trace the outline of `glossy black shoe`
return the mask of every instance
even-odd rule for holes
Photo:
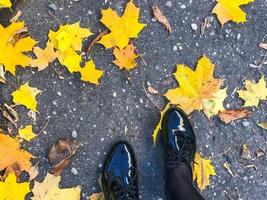
[[[103,191],[105,196],[105,200],[139,200],[138,182],[137,167],[135,158],[132,150],[129,144],[121,142],[116,144],[109,154],[105,162],[102,174],[102,183]]]
[[[193,129],[189,120],[186,114],[180,109],[176,107],[171,107],[165,114],[163,118],[162,125],[162,133],[164,138],[165,154],[165,160],[166,170],[177,167],[180,165],[188,165],[191,171],[192,176],[192,165],[194,161],[194,158],[196,150],[196,144],[195,135]]]

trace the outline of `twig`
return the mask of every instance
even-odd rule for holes
[[[235,188],[237,192],[237,200],[240,200],[241,199],[241,195],[239,190],[236,186]]]
[[[105,35],[108,33],[108,29],[103,30],[105,31],[100,32],[90,44],[86,51],[87,51],[87,52],[90,56],[91,52],[91,51],[95,44],[97,42]]]
[[[218,157],[219,157],[225,154],[229,151],[230,151],[232,147],[230,147],[228,148],[219,154],[211,157],[211,159]]]
[[[143,54],[140,54],[137,49],[136,47],[135,49],[136,53],[137,53],[144,64],[146,67],[147,65],[147,64],[145,60],[144,59]]]
[[[145,92],[146,95],[153,105],[160,111],[162,110],[153,100],[147,92],[147,91],[145,87],[145,83],[143,83],[143,88]]]
[[[43,128],[41,130],[38,134],[38,135],[42,133],[48,125],[48,124],[50,120],[50,116],[48,116],[47,119],[47,121]]]
[[[61,23],[59,19],[49,10],[48,9],[48,13],[61,25]]]
[[[233,200],[233,198],[229,195],[227,191],[223,190],[225,191],[223,191],[227,197],[231,200]]]

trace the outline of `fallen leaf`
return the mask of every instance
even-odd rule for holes
[[[171,106],[170,104],[167,104],[163,110],[163,111],[160,112],[160,120],[159,120],[157,125],[155,129],[154,130],[152,137],[153,137],[154,145],[156,142],[156,140],[159,133],[161,129],[162,122],[164,115],[166,112]]]
[[[30,141],[37,136],[33,131],[32,129],[32,125],[28,125],[23,128],[20,128],[18,131],[19,137],[29,142]]]
[[[75,22],[77,23],[71,24],[61,25],[57,31],[50,31],[48,36],[53,46],[58,50],[62,52],[69,50],[67,49],[72,49],[75,51],[81,51],[82,46],[82,42],[84,38],[88,37],[92,34],[89,29],[85,28],[81,28],[79,22]]]
[[[37,97],[35,96],[42,92],[36,88],[30,87],[28,82],[20,86],[20,88],[12,93],[11,95],[13,96],[13,102],[17,104],[23,105],[27,108],[32,110],[36,112],[38,112],[37,109],[37,104],[38,104],[35,98]]]
[[[112,62],[117,65],[119,68],[120,69],[124,69],[128,70],[132,69],[136,67],[136,64],[135,59],[139,56],[134,53],[135,48],[133,44],[130,44],[125,47],[125,48],[121,50],[115,47],[113,51],[113,53],[116,59],[116,60]]]
[[[214,115],[216,115],[220,112],[225,110],[223,103],[225,99],[227,96],[227,91],[226,93],[227,88],[223,88],[225,89],[221,89],[214,93],[214,97],[210,99],[206,100],[205,98],[203,101],[204,112],[208,118],[209,118]]]
[[[5,28],[1,25],[0,26],[0,63],[4,66],[6,71],[8,71],[14,75],[15,75],[16,67],[17,66],[25,67],[29,65],[32,59],[26,55],[24,54],[27,52],[31,51],[37,42],[30,37],[18,38],[15,39],[15,36],[20,33],[25,31],[25,26],[23,22],[14,22],[9,25],[9,26]]]
[[[105,200],[104,193],[102,192],[98,193],[94,193],[87,198],[90,200]]]
[[[267,122],[263,122],[261,123],[257,122],[257,125],[262,128],[265,129],[267,129]]]
[[[0,171],[6,168],[11,167],[15,165],[17,165],[19,169],[13,171],[19,171],[19,173],[24,170],[28,172],[31,168],[31,164],[30,159],[35,157],[33,157],[33,155],[28,152],[21,149],[20,150],[20,146],[19,141],[7,135],[0,133]]]
[[[4,66],[0,64],[0,81],[1,83],[5,83],[6,81],[5,77],[5,73]]]
[[[101,21],[110,31],[111,32],[103,36],[102,37],[98,43],[99,43],[105,46],[105,48],[109,48],[117,46],[120,50],[126,47],[129,42],[130,37],[131,38],[136,38],[140,32],[145,26],[146,25],[138,22],[138,21],[140,9],[136,7],[133,3],[133,0],[129,0],[131,1],[128,3],[122,16],[120,18],[118,15],[115,11],[110,8],[106,10],[102,10],[102,16]]]
[[[223,166],[232,177],[235,177],[233,172],[231,168],[231,165],[227,162],[226,161],[223,165]]]
[[[16,175],[14,173],[10,173],[4,182],[0,181],[0,199],[3,200],[21,200],[25,199],[26,194],[30,192],[30,184],[29,182],[17,183],[16,179]]]
[[[37,67],[38,69],[38,71],[44,70],[45,68],[49,66],[50,62],[51,63],[58,57],[56,51],[55,53],[53,45],[49,42],[47,42],[45,49],[41,49],[40,47],[36,47],[33,49],[33,53],[35,54],[37,58],[31,61],[30,65],[33,67]]]
[[[248,144],[244,144],[243,143],[242,148],[241,158],[247,160],[251,160],[252,158],[250,150],[248,146]]]
[[[157,90],[151,86],[147,86],[149,87],[147,88],[150,94],[159,94],[158,90]]]
[[[70,162],[71,157],[74,155],[78,147],[78,146],[76,143],[76,141],[68,138],[63,138],[65,139],[61,139],[54,143],[50,148],[48,156],[50,164],[52,165],[52,173],[56,176],[60,175],[60,174],[64,169]]]
[[[240,109],[242,110],[227,110],[219,112],[218,117],[219,115],[219,117],[223,122],[227,124],[230,123],[235,120],[248,117],[251,115],[251,111],[244,109]]]
[[[59,184],[61,177],[59,176],[56,177],[51,174],[48,173],[43,182],[39,182],[35,181],[34,186],[32,190],[33,195],[32,200],[79,200],[80,198],[80,194],[81,190],[80,186],[75,187],[71,188],[65,188],[63,189],[59,188]]]
[[[193,71],[188,67],[182,64],[177,65],[177,69],[174,75],[179,84],[179,87],[171,89],[166,92],[165,96],[170,102],[172,104],[178,105],[182,109],[189,115],[193,110],[200,110],[204,109],[205,110],[203,102],[204,101],[210,100],[214,98],[214,94],[219,90],[223,82],[223,79],[214,79],[213,76],[214,70],[214,66],[209,59],[204,55],[198,62],[197,66],[195,71]]]
[[[194,166],[193,173],[193,180],[195,180],[197,184],[201,191],[202,191],[210,184],[210,180],[209,180],[211,175],[215,176],[216,174],[214,167],[211,163],[211,160],[202,158],[199,152],[197,152],[195,156]]]
[[[218,19],[222,25],[222,26],[227,22],[231,20],[237,23],[241,23],[246,22],[246,13],[239,7],[242,5],[244,5],[252,2],[255,0],[237,0],[233,1],[225,0],[216,0],[217,2],[217,3],[211,12],[216,14]]]
[[[18,21],[18,18],[22,15],[22,11],[20,10],[18,10],[15,16],[12,17],[9,22],[12,22],[10,23]]]
[[[28,173],[30,178],[29,177],[29,181],[33,180],[38,176],[39,172],[39,163],[38,163],[33,166],[31,168]]]
[[[256,152],[256,156],[257,158],[261,157],[265,155],[265,152],[261,149],[257,149]]]
[[[99,80],[102,76],[104,72],[101,70],[96,69],[96,67],[93,61],[94,60],[89,60],[91,61],[86,62],[85,66],[82,69],[81,67],[79,71],[81,75],[81,80],[94,84],[98,85],[99,84]]]
[[[17,123],[19,118],[18,114],[15,110],[5,103],[4,102],[2,113],[5,118],[9,121],[16,127],[17,127]]]
[[[240,98],[242,98],[245,102],[246,103],[242,106],[244,107],[255,106],[257,107],[259,103],[260,100],[266,100],[267,98],[267,92],[266,83],[264,79],[264,76],[262,76],[258,83],[253,83],[252,81],[248,80],[245,81],[245,84],[246,90],[238,90],[237,93],[238,93]]]
[[[168,20],[167,19],[162,13],[158,7],[159,6],[153,5],[152,10],[153,10],[153,14],[156,19],[165,26],[165,27],[171,34],[172,30],[172,29]]]
[[[258,47],[259,45],[259,47],[264,49],[267,50],[267,43],[259,43]]]
[[[12,5],[10,0],[0,0],[0,9],[3,8],[11,8]]]
[[[90,36],[92,34],[89,29],[85,28],[81,28],[79,22],[76,23],[72,24],[68,24],[59,27],[58,31],[55,32],[50,30],[49,35],[49,39],[55,49],[57,50],[57,54],[59,62],[63,65],[67,67],[67,68],[71,73],[80,71],[80,63],[82,59],[81,55],[77,53],[81,51],[83,39]]]

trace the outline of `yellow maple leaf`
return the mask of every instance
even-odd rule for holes
[[[47,43],[45,49],[41,49],[40,47],[35,47],[33,50],[33,51],[37,58],[31,61],[30,65],[33,67],[37,67],[39,71],[42,70],[44,70],[47,66],[48,68],[49,63],[51,63],[57,58],[57,54],[54,50],[52,43],[48,42]]]
[[[246,90],[238,90],[237,93],[238,93],[240,98],[242,98],[245,102],[246,103],[242,106],[244,107],[255,106],[257,107],[259,103],[260,100],[266,100],[267,98],[267,92],[266,83],[263,75],[258,82],[259,83],[253,83],[252,81],[248,80],[245,81],[245,84]]]
[[[0,0],[0,8],[11,8],[12,5],[10,0]]]
[[[93,61],[94,60],[89,60],[91,61],[86,62],[85,66],[82,69],[81,67],[79,71],[81,75],[81,80],[86,81],[90,83],[98,85],[99,83],[99,78],[103,75],[103,71],[101,70],[96,69],[95,65]]]
[[[16,66],[20,66],[24,67],[29,66],[30,63],[32,59],[29,57],[25,55],[25,53],[31,51],[37,42],[30,37],[21,38],[15,38],[16,35],[21,32],[25,29],[24,23],[22,22],[12,22],[9,26],[5,28],[1,25],[0,26],[0,64],[4,65],[6,71],[8,71],[14,75],[16,70]]]
[[[197,152],[195,156],[193,174],[193,180],[195,180],[197,184],[201,191],[205,189],[210,183],[210,176],[213,175],[215,176],[216,174],[214,167],[211,163],[211,160],[202,158],[199,152]]]
[[[81,55],[80,55],[72,49],[71,48],[63,52],[57,51],[58,55],[58,59],[61,64],[67,67],[67,68],[71,73],[80,71],[80,64],[82,60],[82,59]]]
[[[129,70],[135,68],[136,66],[135,58],[136,58],[139,56],[134,53],[135,48],[133,44],[130,44],[125,47],[125,48],[121,50],[115,47],[113,51],[113,53],[116,59],[116,60],[112,62],[115,64],[121,69],[126,68],[124,69]]]
[[[14,173],[10,173],[4,182],[0,181],[0,199],[3,200],[21,200],[25,199],[26,194],[30,192],[30,184],[29,182],[17,183],[15,174]]]
[[[110,8],[106,10],[102,10],[102,16],[101,21],[110,31],[110,33],[103,36],[98,43],[99,43],[105,46],[105,48],[109,48],[117,46],[120,50],[127,46],[128,43],[130,38],[136,38],[141,30],[145,27],[145,24],[139,23],[138,21],[140,9],[138,8],[134,5],[132,0],[130,0],[125,9],[124,13],[120,18],[118,15],[115,11]]]
[[[205,98],[203,101],[204,112],[208,118],[209,118],[214,115],[217,115],[220,111],[224,111],[225,109],[223,105],[223,103],[225,99],[227,96],[227,88],[223,88],[225,89],[221,89],[214,93],[214,97],[210,99],[206,100]]]
[[[32,200],[78,200],[80,199],[80,195],[81,189],[79,186],[72,188],[65,188],[63,189],[59,188],[59,184],[61,177],[59,176],[52,176],[54,175],[48,173],[43,182],[38,182],[36,181],[32,190],[33,195]]]
[[[81,28],[79,22],[72,24],[68,24],[59,27],[58,31],[55,32],[50,30],[49,35],[49,39],[54,47],[57,51],[57,55],[60,63],[65,66],[66,66],[68,70],[72,73],[74,72],[78,72],[80,69],[80,63],[82,59],[81,55],[78,54],[77,51],[81,51],[82,46],[82,42],[84,38],[88,37],[92,34],[89,29],[85,28]]]
[[[241,23],[246,21],[246,13],[239,7],[242,5],[244,5],[252,2],[255,0],[216,0],[217,2],[217,3],[213,9],[212,13],[214,13],[218,16],[217,17],[222,25],[222,26],[227,22],[231,20],[237,23]]]
[[[19,141],[7,135],[0,133],[0,171],[6,168],[11,167],[14,165],[18,165],[19,170],[24,171],[22,170],[29,171],[31,167],[30,159],[33,158],[32,154],[31,154],[28,152],[21,149],[20,150],[20,146]]]
[[[36,88],[30,87],[28,82],[20,86],[20,88],[12,93],[11,95],[13,96],[13,102],[17,104],[23,105],[27,108],[32,110],[36,112],[38,112],[37,109],[37,104],[38,104],[35,98],[36,98],[36,94],[37,96],[41,91]]]
[[[59,27],[58,31],[55,32],[50,30],[49,34],[49,38],[54,47],[62,52],[66,51],[71,48],[75,51],[81,51],[82,45],[82,40],[87,37],[88,37],[92,34],[89,29],[85,28],[81,28],[79,22],[77,22],[73,24],[67,24]]]
[[[32,125],[28,125],[23,128],[20,128],[18,131],[19,137],[22,138],[27,141],[30,141],[37,136],[33,131],[32,129]]]
[[[159,120],[157,125],[155,129],[154,130],[152,137],[153,137],[154,145],[156,142],[156,140],[159,133],[161,129],[162,122],[164,115],[166,112],[171,106],[170,104],[167,104],[164,109],[160,112],[160,120]]]
[[[165,95],[172,105],[173,104],[177,105],[181,108],[189,115],[193,110],[203,110],[203,101],[211,99],[214,97],[214,93],[218,91],[224,81],[221,79],[214,79],[213,76],[214,70],[214,66],[209,59],[204,55],[198,62],[196,70],[194,71],[182,64],[177,66],[177,70],[174,75],[180,85],[177,88],[168,90]]]

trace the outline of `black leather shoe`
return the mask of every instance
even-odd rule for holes
[[[196,144],[195,135],[193,129],[187,116],[182,110],[176,107],[171,107],[165,114],[163,118],[162,125],[162,132],[164,139],[165,153],[165,157],[166,171],[170,168],[175,168],[180,165],[184,164],[188,165],[191,171],[192,176],[192,165],[194,161],[194,158],[196,150]]]
[[[135,158],[132,149],[128,143],[122,142],[118,142],[114,147],[109,154],[105,162],[102,174],[102,183],[103,191],[105,196],[105,200],[139,200],[138,182],[137,167]]]

